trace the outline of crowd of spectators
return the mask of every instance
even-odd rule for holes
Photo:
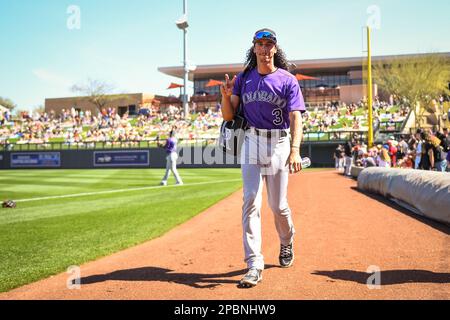
[[[303,128],[304,132],[324,132],[340,130],[345,131],[362,131],[367,130],[367,121],[368,117],[367,104],[365,100],[362,100],[357,103],[346,104],[344,103],[327,103],[321,106],[317,106],[312,110],[307,110],[304,115]],[[409,112],[409,108],[400,104],[392,113],[391,111],[397,102],[393,100],[389,102],[380,101],[378,97],[375,97],[373,105],[373,117],[375,122],[379,124],[383,124],[385,130],[390,130],[394,131],[396,128],[396,123],[401,123],[406,119]]]
[[[1,143],[5,144],[12,139],[17,144],[44,144],[54,141],[69,143],[122,142],[136,143],[140,141],[149,141],[156,140],[167,135],[173,128],[177,128],[177,135],[182,139],[192,140],[199,139],[208,139],[217,132],[222,120],[220,112],[211,111],[198,113],[190,120],[184,119],[182,111],[178,107],[171,106],[160,112],[151,108],[145,112],[141,112],[135,117],[129,117],[128,112],[119,117],[114,108],[105,108],[95,115],[88,111],[78,111],[73,108],[69,110],[63,110],[59,115],[52,111],[31,115],[26,112],[21,113],[19,119],[13,121],[9,118],[2,122],[0,129]]]
[[[390,168],[405,168],[423,170],[430,170],[444,172],[450,172],[450,139],[448,127],[442,130],[434,132],[429,129],[417,129],[416,133],[410,136],[402,135],[397,140],[393,135],[384,143],[368,148],[365,144],[358,141],[349,141],[344,145],[339,145],[334,152],[335,165],[336,169],[344,171],[344,175],[351,176],[351,167],[355,165],[361,167],[371,167],[376,166]]]
[[[0,113],[0,144],[47,144],[51,142],[57,142],[69,144],[94,144],[99,141],[108,144],[134,145],[142,141],[157,141],[164,138],[174,127],[180,140],[191,141],[202,140],[213,142],[218,138],[219,128],[223,120],[219,105],[215,108],[211,108],[206,112],[201,112],[194,115],[187,121],[180,107],[171,106],[160,109],[152,107],[140,110],[136,116],[130,117],[127,112],[120,116],[114,108],[104,108],[95,114],[88,111],[78,110],[74,108],[63,110],[57,115],[54,111],[29,114],[23,111],[18,118],[13,120],[10,113]],[[314,132],[332,132],[336,135],[340,131],[367,131],[367,121],[366,100],[360,102],[348,104],[342,103],[327,103],[306,111],[303,116],[303,126],[304,132],[315,134]],[[380,101],[376,96],[373,105],[373,113],[376,124],[384,123],[389,129],[395,129],[395,123],[403,122],[409,113],[409,109],[393,99],[389,102]]]
[[[11,113],[9,109],[5,108],[0,106],[0,126],[2,126],[9,122],[11,119]]]
[[[71,143],[115,142],[156,140],[168,133],[173,127],[177,128],[177,132],[180,139],[192,140],[199,139],[217,139],[218,129],[223,119],[220,112],[220,108],[215,108],[196,114],[191,120],[187,121],[179,107],[169,106],[162,112],[154,108],[147,109],[147,112],[141,112],[135,117],[129,117],[128,112],[119,117],[114,108],[104,108],[96,114],[86,111],[79,111],[72,108],[68,110],[63,109],[58,115],[54,111],[29,114],[23,111],[17,120],[12,121],[10,113],[1,113],[0,120],[1,125],[0,132],[0,142],[4,144],[11,140],[18,144],[44,144],[53,141]],[[304,115],[304,132],[317,131],[326,132],[338,123],[343,123],[343,130],[353,129],[358,130],[362,129],[360,123],[364,115],[352,116],[354,112],[363,106],[362,100],[359,104],[328,104],[313,111],[307,111]],[[388,105],[377,100],[374,104],[375,115],[380,110],[386,110]],[[355,123],[349,128],[346,121],[340,121],[344,118],[351,119]],[[393,119],[398,119],[398,115],[393,113]]]

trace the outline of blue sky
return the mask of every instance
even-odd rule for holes
[[[106,81],[115,85],[117,92],[146,92],[166,95],[177,92],[166,90],[169,83],[183,81],[164,75],[156,70],[160,66],[182,65],[182,32],[176,28],[174,21],[181,16],[183,8],[182,0],[0,0],[0,39],[2,46],[0,50],[0,96],[11,98],[22,110],[44,104],[44,98],[72,96],[70,88],[73,84],[85,82],[88,77]],[[433,52],[450,52],[450,20],[448,14],[450,7],[448,0],[438,0],[414,2],[403,0],[324,0],[320,1],[288,0],[273,1],[263,0],[233,0],[223,1],[201,0],[188,0],[189,16],[189,59],[194,65],[243,62],[245,51],[250,47],[253,31],[263,27],[270,27],[277,32],[280,45],[290,60],[362,56],[365,45],[362,28],[371,16],[367,11],[372,4],[379,8],[380,29],[373,32],[373,55]],[[80,29],[69,30],[67,20],[74,16],[66,11],[73,4],[80,9]]]

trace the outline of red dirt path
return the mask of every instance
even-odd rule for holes
[[[267,263],[263,282],[253,289],[239,289],[236,284],[245,271],[241,238],[241,217],[242,191],[237,192],[194,218],[157,239],[81,266],[81,290],[70,290],[65,286],[69,275],[65,273],[1,294],[0,299],[234,299],[450,299],[450,228],[413,215],[392,204],[356,191],[356,182],[332,171],[319,172],[308,172],[290,177],[289,202],[293,212],[297,232],[295,245],[296,259],[293,268],[279,269],[277,260],[279,245],[272,216],[265,199],[263,207],[263,252]],[[366,282],[370,275],[365,271],[373,264],[381,269],[381,289],[369,289]]]

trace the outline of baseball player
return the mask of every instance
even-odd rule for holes
[[[300,152],[300,146],[302,138],[302,114],[306,109],[297,79],[288,71],[288,63],[283,52],[278,46],[275,32],[269,29],[263,29],[256,32],[253,38],[253,47],[248,51],[245,71],[231,79],[225,74],[225,84],[221,85],[222,103],[222,112],[224,120],[231,121],[241,101],[245,116],[251,128],[246,131],[240,159],[243,182],[244,199],[242,220],[244,252],[248,271],[239,283],[245,287],[252,287],[262,280],[262,272],[264,268],[264,260],[261,250],[261,209],[263,180],[266,184],[269,204],[275,216],[275,223],[281,245],[279,259],[281,267],[290,267],[294,260],[293,242],[295,230],[287,200],[288,177],[290,173],[296,173],[302,170]]]
[[[176,167],[178,156],[176,148],[177,148],[177,140],[175,137],[175,133],[173,129],[169,134],[169,138],[166,141],[165,145],[160,144],[158,145],[165,148],[167,154],[166,159],[166,171],[164,176],[160,184],[160,185],[165,186],[167,185],[167,181],[171,170],[174,175],[176,180],[176,185],[183,185],[183,182],[178,172]]]

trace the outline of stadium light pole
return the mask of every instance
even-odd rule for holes
[[[187,28],[189,27],[187,19],[187,0],[183,0],[183,15],[180,19],[176,21],[176,24],[179,29],[183,30],[183,63],[184,79],[183,98],[182,96],[183,109],[185,114],[185,118],[188,118],[189,114],[188,102],[187,95],[187,88],[189,69],[187,63]]]
[[[367,26],[367,43],[368,53],[367,58],[368,74],[367,72],[368,79],[367,83],[368,101],[368,147],[371,148],[373,147],[373,110],[372,112],[373,104],[373,94],[372,89],[373,91],[372,80],[372,72],[371,49],[371,30],[369,26]]]

